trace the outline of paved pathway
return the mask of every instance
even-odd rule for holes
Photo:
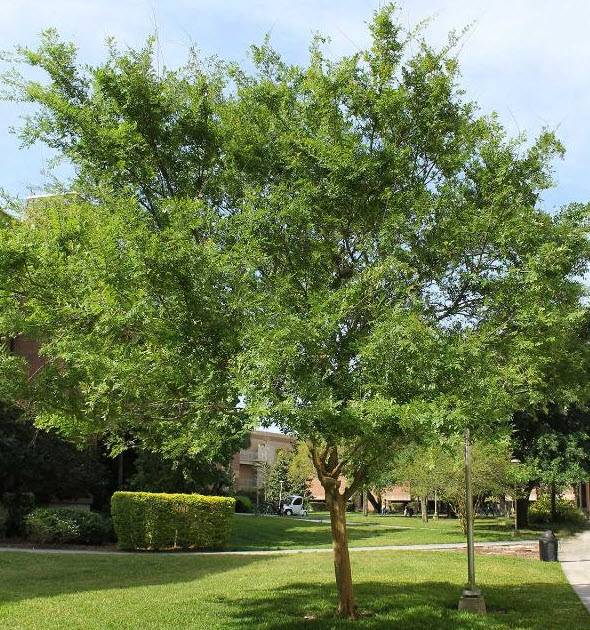
[[[214,552],[187,552],[183,553],[165,552],[154,553],[150,551],[147,555],[165,555],[170,557],[192,555],[245,555],[249,556],[262,555],[284,555],[308,553],[333,552],[331,547],[324,548],[309,548],[265,550],[220,551]],[[350,552],[371,551],[421,551],[463,549],[467,546],[463,543],[442,543],[437,544],[392,545],[376,546],[361,546],[349,547]],[[0,547],[0,552],[13,551],[32,553],[90,554],[104,555],[108,554],[121,555],[138,555],[137,552],[105,551],[97,550],[49,549],[16,547]],[[521,541],[503,541],[475,543],[475,547],[529,547],[537,544],[537,540],[523,540]]]
[[[561,542],[559,546],[559,557],[563,571],[574,590],[578,595],[585,606],[590,611],[590,530],[575,535]]]

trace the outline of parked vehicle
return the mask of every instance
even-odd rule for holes
[[[281,506],[281,514],[287,516],[296,515],[303,516],[307,515],[307,511],[304,507],[303,502],[303,497],[298,495],[290,495],[292,496],[287,496]]]

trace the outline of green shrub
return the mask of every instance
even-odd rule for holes
[[[556,518],[557,522],[573,524],[574,525],[582,525],[586,523],[586,517],[582,511],[578,509],[573,501],[565,499],[561,497],[556,497]],[[551,501],[549,493],[542,493],[535,502],[531,503],[529,511],[529,521],[533,524],[546,524],[551,522]]]
[[[252,500],[248,497],[243,495],[238,495],[240,496],[236,496],[235,511],[239,513],[249,513],[253,512],[253,504]]]
[[[115,492],[111,502],[111,513],[119,548],[140,550],[214,548],[220,548],[226,545],[229,538],[235,503],[235,499],[227,497],[206,496],[194,494],[175,494],[136,492]]]
[[[37,508],[25,517],[26,532],[29,539],[38,543],[67,543],[90,544],[101,544],[111,538],[111,524],[109,518],[97,513],[68,508]]]

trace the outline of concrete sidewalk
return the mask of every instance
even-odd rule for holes
[[[318,548],[312,548],[249,550],[198,552],[133,552],[65,549],[13,547],[0,547],[0,552],[55,553],[65,554],[132,555],[165,555],[171,557],[185,556],[220,555],[244,555],[248,556],[267,555],[286,555],[306,553],[332,553],[332,547]],[[350,552],[399,551],[424,551],[465,549],[466,545],[462,543],[441,543],[439,544],[388,545],[380,546],[361,546],[349,547]],[[521,541],[496,541],[475,543],[475,547],[480,548],[507,547],[529,547],[537,544],[536,540],[523,540]]]
[[[575,535],[561,542],[559,546],[559,559],[565,575],[587,609],[590,613],[590,530]]]

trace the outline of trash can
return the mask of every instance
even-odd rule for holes
[[[541,561],[552,562],[558,560],[558,540],[551,530],[546,530],[539,539],[539,556]]]

